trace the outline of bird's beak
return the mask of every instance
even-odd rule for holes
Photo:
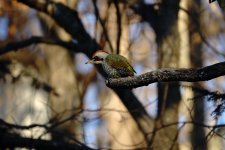
[[[93,64],[94,62],[94,60],[92,59],[88,61],[84,64]]]

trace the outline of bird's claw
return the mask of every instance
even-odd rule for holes
[[[111,78],[106,78],[106,82],[105,80],[106,85],[110,84],[111,80]]]

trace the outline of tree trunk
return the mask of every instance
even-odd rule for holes
[[[178,118],[178,108],[181,98],[178,81],[173,83],[158,83],[158,110],[156,122],[155,124],[157,128],[163,128],[156,132],[155,135],[153,145],[153,149],[160,150],[164,150],[171,149],[175,150],[178,149],[178,145],[177,141],[179,132],[178,128],[176,125],[168,127],[162,127],[162,126],[170,123],[177,122]],[[157,28],[155,28],[157,38],[158,50],[158,62],[159,68],[170,67],[175,67],[175,68],[179,66],[180,48],[180,36],[178,30],[177,17],[178,19],[178,9],[179,1],[167,1],[163,1],[159,9],[158,24]]]
[[[146,138],[147,129],[150,133],[151,129],[151,124],[145,127],[145,132],[142,132],[135,121],[129,113],[124,113],[116,110],[128,111],[123,104],[118,98],[111,90],[107,89],[108,93],[110,93],[110,102],[103,106],[107,108],[115,109],[115,111],[109,111],[104,118],[106,122],[109,133],[110,144],[112,149],[125,149],[128,147],[135,149],[145,147],[148,139],[144,139]],[[126,16],[126,12],[124,10],[125,5],[116,1],[110,5],[108,13],[112,15],[107,16],[107,25],[108,23],[107,29],[113,49],[113,53],[118,53],[128,58],[129,54],[128,48],[129,44],[129,35],[128,24]],[[105,95],[104,104],[109,94]],[[123,93],[125,97],[127,93]],[[129,103],[133,103],[131,99]],[[140,120],[141,122],[141,117]]]
[[[201,33],[200,26],[201,22],[200,18],[201,18],[200,12],[201,6],[201,2],[202,1],[199,0],[195,1],[191,1],[189,5],[189,11],[192,15],[189,17],[194,17],[195,20],[192,19],[194,18],[190,18],[189,33],[190,48],[191,50],[190,57],[192,64],[191,64],[193,68],[198,68],[202,67],[203,56],[202,55],[202,40],[199,34],[200,31]],[[207,149],[207,142],[205,136],[205,129],[202,127],[194,124],[192,133],[191,138],[192,145],[193,149]],[[205,119],[204,102],[204,97],[201,97],[198,92],[194,91],[194,96],[193,113],[193,117],[194,121],[205,124],[204,123]],[[194,83],[193,86],[199,87],[203,87],[204,85],[200,83]]]

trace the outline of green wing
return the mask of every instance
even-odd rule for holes
[[[129,76],[133,76],[134,72],[135,74],[136,72],[133,68],[129,63],[127,59],[124,57],[120,55],[114,54],[109,54],[106,58],[106,62],[112,67],[116,69],[122,74],[127,74]]]

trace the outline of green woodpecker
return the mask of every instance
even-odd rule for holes
[[[116,54],[110,54],[107,52],[103,50],[97,50],[93,55],[91,60],[85,63],[88,64],[88,63],[95,64],[101,64],[105,72],[108,76],[110,78],[117,78],[121,77],[134,76],[134,73],[136,73],[132,66],[131,66],[126,58],[120,55]]]

